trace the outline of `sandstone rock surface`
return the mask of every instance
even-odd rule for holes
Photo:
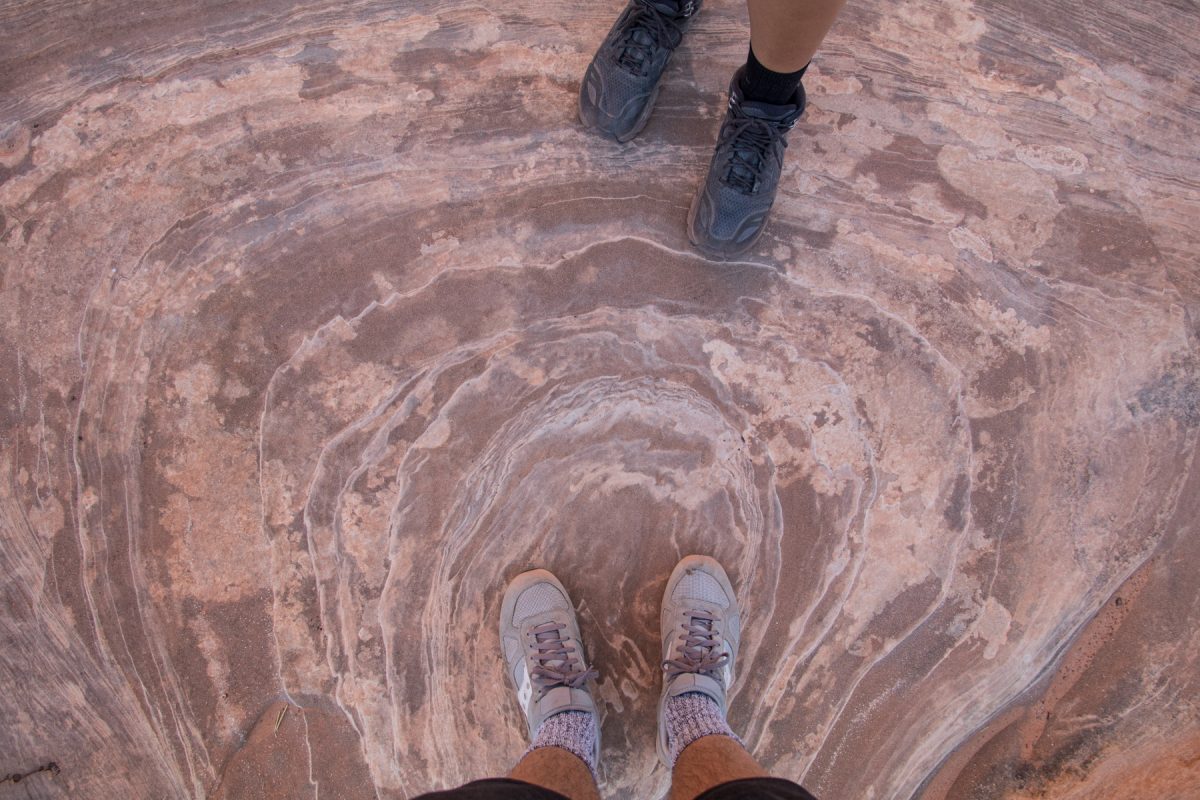
[[[402,797],[504,771],[525,745],[521,719],[505,685],[493,626],[505,581],[530,565],[552,568],[573,591],[600,680],[606,795],[655,798],[668,783],[654,756],[657,601],[674,561],[692,551],[719,556],[740,587],[748,618],[731,721],[766,765],[826,798],[1195,798],[1200,781],[1200,511],[1197,222],[1198,22],[1192,3],[852,0],[807,80],[812,106],[793,136],[780,198],[767,236],[742,262],[707,263],[687,246],[682,219],[709,157],[729,75],[744,57],[748,23],[741,3],[710,1],[673,65],[655,117],[639,140],[620,146],[584,132],[574,116],[579,76],[619,8],[613,3],[154,2],[0,2],[0,798]]]

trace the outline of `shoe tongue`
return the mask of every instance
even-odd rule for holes
[[[534,635],[535,641],[539,643],[544,643],[554,641],[561,641],[561,634],[557,631],[544,631]],[[563,669],[568,663],[568,659],[556,659],[543,662],[547,667],[555,669]]]
[[[618,61],[638,70],[642,69],[651,49],[654,44],[654,38],[646,28],[638,27],[630,31],[624,47],[621,52]]]
[[[700,674],[681,674],[673,679],[668,690],[668,695],[673,697],[692,692],[696,692],[706,695],[719,704],[722,702],[724,693],[721,683],[709,676]]]

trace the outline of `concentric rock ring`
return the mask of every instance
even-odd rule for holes
[[[745,723],[763,732],[794,727],[788,710],[803,668],[849,657],[859,664],[845,679],[865,673],[884,648],[870,623],[902,594],[905,608],[890,615],[896,636],[914,628],[945,601],[968,516],[971,453],[958,376],[906,324],[884,317],[866,299],[817,295],[769,273],[739,280],[675,255],[661,263],[654,302],[602,305],[592,298],[632,280],[600,247],[544,270],[451,274],[321,331],[275,374],[262,420],[264,491],[278,563],[289,565],[282,595],[315,597],[315,603],[284,607],[274,626],[298,685],[333,681],[362,725],[368,752],[401,752],[421,762],[452,752],[462,730],[476,727],[515,740],[509,708],[464,708],[461,675],[476,684],[504,685],[491,630],[498,596],[479,588],[500,585],[526,564],[547,565],[573,583],[590,616],[589,632],[611,704],[625,710],[605,734],[647,754],[626,768],[645,774],[657,671],[653,650],[658,583],[680,555],[697,550],[716,553],[741,578],[751,624],[742,655],[749,693],[775,699],[746,714]],[[431,355],[429,341],[465,320],[472,321],[470,337]],[[871,547],[893,550],[912,543],[910,563],[878,566]],[[320,636],[296,623],[321,618]],[[464,759],[454,767],[464,776],[480,766]],[[322,443],[321,450],[297,450],[296,442]],[[609,779],[618,787],[630,780],[614,770]],[[519,310],[488,319],[491,307]],[[410,720],[397,737],[393,719]],[[781,643],[762,644],[792,627]],[[629,782],[636,794],[653,788]]]
[[[515,2],[498,9],[450,2],[307,4],[44,4],[0,1],[0,528],[0,770],[39,796],[124,797],[401,797],[507,769],[524,745],[522,722],[504,684],[493,624],[504,582],[529,565],[552,567],[571,589],[600,678],[605,790],[618,797],[654,797],[667,783],[650,746],[658,685],[656,607],[670,566],[687,551],[715,553],[738,581],[748,617],[731,721],[765,765],[826,797],[967,798],[974,790],[1167,796],[1195,774],[1197,672],[1197,433],[1195,92],[1179,75],[1193,61],[1186,8],[1105,3],[1085,20],[1064,4],[851,4],[806,80],[812,104],[792,138],[782,190],[766,236],[744,262],[713,264],[695,256],[682,233],[688,198],[708,159],[728,74],[745,55],[742,7],[710,3],[678,56],[651,125],[625,147],[588,135],[573,117],[579,76],[611,21],[610,9]]]

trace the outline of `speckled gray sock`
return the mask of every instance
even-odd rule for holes
[[[665,703],[664,716],[667,729],[667,742],[672,765],[686,746],[701,737],[711,735],[721,735],[729,737],[742,744],[741,740],[734,734],[718,704],[707,695],[697,692],[690,692],[668,698]]]
[[[584,711],[564,711],[548,718],[539,726],[533,741],[526,754],[536,749],[548,747],[557,747],[567,750],[585,762],[595,779],[597,768],[596,760],[597,722],[594,714]]]

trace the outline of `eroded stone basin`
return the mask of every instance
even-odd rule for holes
[[[0,704],[0,789],[41,797],[401,797],[504,771],[524,747],[524,728],[504,681],[494,625],[505,581],[531,565],[552,568],[572,591],[600,678],[607,795],[653,798],[668,784],[654,756],[658,600],[672,565],[690,551],[719,556],[739,586],[748,617],[731,722],[767,766],[827,798],[1187,796],[1197,783],[1197,546],[1196,167],[1195,19],[1172,4],[1103,4],[1082,18],[1063,3],[852,3],[807,79],[812,105],[792,138],[783,188],[767,237],[742,262],[708,263],[687,246],[682,220],[711,148],[728,76],[745,54],[744,8],[707,6],[670,72],[654,119],[639,140],[619,146],[582,131],[573,115],[578,79],[617,7],[453,4],[65,4],[0,2],[0,372],[3,376]]]

